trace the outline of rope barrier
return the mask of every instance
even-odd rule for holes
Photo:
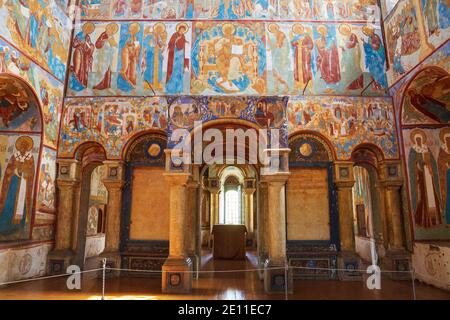
[[[15,284],[19,283],[36,281],[45,280],[55,278],[70,276],[77,274],[82,274],[102,270],[102,268],[99,268],[95,269],[91,269],[83,271],[70,273],[66,273],[57,275],[47,276],[42,277],[34,278],[19,280],[12,281],[0,283],[0,286],[4,285]]]

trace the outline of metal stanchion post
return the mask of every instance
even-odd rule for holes
[[[102,263],[103,267],[102,265],[102,300],[106,299],[105,298],[105,285],[106,269],[106,258],[103,258]]]
[[[289,285],[288,276],[288,263],[285,263],[285,300],[288,300],[288,283]]]
[[[415,282],[415,275],[414,268],[411,268],[411,276],[412,280],[413,294],[413,300],[416,300]]]

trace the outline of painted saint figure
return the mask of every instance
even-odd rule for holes
[[[35,171],[35,162],[32,151],[34,143],[31,137],[27,136],[22,136],[17,139],[15,143],[16,152],[11,157],[7,165],[4,176],[0,194],[0,233],[6,234],[10,234],[24,227],[31,213],[33,188]]]
[[[428,27],[428,36],[432,36],[434,34],[439,35],[440,33],[439,26],[438,11],[439,3],[438,5],[439,0],[426,0],[424,3],[423,11],[424,13],[424,17]]]
[[[123,47],[121,53],[121,67],[118,78],[118,85],[119,89],[123,91],[128,92],[132,91],[136,87],[137,81],[137,73],[138,61],[140,53],[141,46],[137,38],[137,34],[139,33],[140,29],[140,23],[131,23],[128,28],[128,34],[125,39]]]
[[[96,60],[99,66],[98,72],[100,73],[101,79],[93,88],[97,90],[103,90],[111,88],[111,63],[114,57],[115,49],[117,46],[114,36],[119,30],[118,24],[114,23],[110,23],[105,27],[105,31],[99,36],[95,44],[96,50],[97,48]]]
[[[373,87],[377,90],[382,90],[388,87],[385,72],[386,72],[385,67],[386,60],[385,55],[385,50],[381,38],[376,34],[374,29],[366,26],[362,28],[364,34],[368,37],[367,41],[364,41],[365,60],[366,66],[369,70],[373,79]]]
[[[183,87],[184,69],[189,68],[189,60],[185,57],[185,53],[186,45],[188,42],[185,37],[185,34],[188,30],[188,25],[185,23],[179,23],[176,28],[176,32],[172,36],[169,41],[168,46],[168,59],[166,81],[166,93],[175,94],[183,92]]]
[[[364,85],[364,79],[363,72],[361,68],[361,49],[358,38],[355,33],[353,33],[350,25],[344,24],[339,27],[339,31],[344,37],[344,44],[341,49],[342,49],[342,65],[345,66],[345,72],[344,77],[346,80],[345,84],[348,90],[352,90],[363,89]]]
[[[337,47],[334,40],[329,36],[327,26],[322,25],[316,28],[321,37],[316,41],[317,55],[316,62],[318,71],[320,71],[321,77],[327,84],[334,84],[338,83],[341,79],[340,65],[338,51]]]
[[[288,43],[287,39],[285,35],[279,28],[278,24],[271,23],[268,27],[269,35],[268,40],[270,47],[272,58],[272,72],[274,79],[275,84],[274,93],[281,93],[285,94],[289,93],[289,85],[285,79],[283,79],[283,75],[286,75],[289,69],[290,59],[289,61],[290,52]],[[279,84],[283,85],[285,90],[279,90]]]
[[[155,90],[162,91],[163,89],[163,62],[164,56],[163,56],[166,46],[167,34],[165,25],[161,23],[157,23],[153,28],[149,27],[146,31],[144,42],[144,51],[142,64],[142,68],[144,76],[144,87]]]
[[[93,58],[93,54],[95,47],[91,41],[90,36],[95,29],[95,25],[89,22],[82,26],[82,31],[77,34],[74,38],[72,45],[73,49],[73,57],[71,69],[71,88],[77,91],[81,91],[87,87],[88,83],[88,76],[90,71],[92,71]]]
[[[446,224],[450,225],[450,128],[443,128],[440,133],[440,137],[441,147],[438,158],[438,165],[439,171],[441,192],[442,198],[442,210],[443,208]]]
[[[413,144],[409,153],[408,163],[410,179],[411,196],[414,218],[416,225],[424,228],[428,228],[442,224],[440,200],[440,194],[437,164],[429,148],[426,144],[427,140],[426,134],[421,129],[416,129],[411,132],[411,142]]]
[[[295,24],[292,29],[294,35],[292,41],[291,39],[291,44],[294,49],[294,73],[295,85],[297,89],[303,90],[312,80],[312,71],[311,62],[312,52],[314,45],[312,38],[310,36],[305,30],[303,26],[299,24]]]

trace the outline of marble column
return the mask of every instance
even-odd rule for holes
[[[353,196],[352,189],[354,185],[353,162],[335,162],[334,173],[335,184],[337,191],[337,195],[339,218],[339,227],[340,249],[338,260],[339,269],[350,271],[339,271],[338,273],[340,280],[361,280],[362,276],[360,272],[354,272],[350,270],[360,269],[361,264],[361,260],[359,256],[356,252],[355,243],[354,223],[353,202]]]
[[[169,237],[170,241],[169,246],[169,256],[162,268],[162,291],[165,293],[187,293],[191,291],[192,285],[192,262],[188,255],[188,244],[189,232],[192,237],[192,230],[188,230],[187,203],[187,185],[191,174],[185,173],[166,173],[165,177],[169,184],[170,204],[170,226]]]
[[[102,181],[108,192],[106,212],[105,237],[105,248],[103,252],[100,256],[100,258],[107,258],[107,267],[120,268],[121,264],[120,249],[120,229],[122,205],[122,192],[124,185],[124,172],[123,163],[120,161],[104,161],[105,169]],[[111,273],[116,275],[119,273]]]
[[[245,223],[247,230],[247,240],[253,248],[255,242],[254,239],[255,238],[254,233],[254,213],[253,200],[253,196],[256,190],[254,187],[254,179],[245,179],[244,183],[245,186],[243,190],[244,194],[244,205],[245,219]]]
[[[74,229],[74,219],[77,199],[76,198],[80,184],[80,176],[81,172],[78,160],[58,160],[58,175],[56,183],[58,189],[57,214],[58,212],[57,220],[55,242],[55,246],[53,251],[48,254],[48,272],[51,274],[57,274],[66,272],[66,268],[71,264],[74,257],[73,245]]]
[[[265,270],[264,275],[264,285],[266,293],[281,293],[285,292],[287,286],[289,292],[292,292],[292,273],[286,270],[288,264],[286,254],[286,210],[285,185],[288,178],[288,174],[285,173],[281,174],[274,174],[261,177],[267,184],[267,212],[265,226],[265,236],[268,241],[266,244],[268,257],[264,265]],[[286,272],[288,277],[286,280]]]

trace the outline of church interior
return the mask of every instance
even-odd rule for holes
[[[450,299],[450,2],[446,0],[0,0],[0,299],[96,299],[102,296],[102,280],[106,280],[106,296],[113,299]],[[78,270],[82,289],[67,289],[67,270]],[[207,161],[205,154],[216,156],[237,140],[231,152],[219,161]],[[255,142],[266,144],[261,157],[252,157]],[[216,136],[227,136],[226,141],[211,143]],[[180,158],[180,145],[190,147]]]

